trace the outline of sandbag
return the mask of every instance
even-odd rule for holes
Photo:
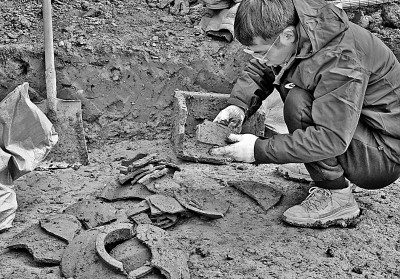
[[[58,140],[58,136],[54,129],[53,125],[38,107],[30,101],[28,93],[29,83],[24,83],[17,87],[0,102],[0,203],[0,231],[12,226],[12,222],[15,216],[15,212],[17,208],[17,202],[15,192],[10,188],[15,180],[27,173],[34,170],[39,163],[43,161]]]

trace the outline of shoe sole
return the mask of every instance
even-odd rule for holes
[[[326,228],[330,226],[338,225],[342,227],[346,227],[354,223],[354,221],[360,214],[360,210],[357,205],[352,207],[348,207],[342,210],[337,212],[333,215],[318,219],[311,218],[291,219],[285,216],[282,216],[283,221],[289,224],[300,227],[317,228]]]

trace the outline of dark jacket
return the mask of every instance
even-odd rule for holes
[[[359,121],[363,122],[369,126],[377,142],[390,159],[400,164],[400,64],[391,50],[380,40],[367,30],[349,21],[344,11],[322,0],[293,0],[300,22],[296,28],[299,33],[298,51],[294,60],[286,69],[272,68],[262,65],[253,59],[235,84],[228,102],[245,109],[247,117],[252,114],[260,107],[262,101],[270,95],[275,87],[284,99],[287,89],[283,86],[290,82],[313,95],[312,116],[315,125],[303,130],[297,130],[292,134],[277,135],[267,139],[257,139],[254,150],[257,163],[268,163],[311,162],[338,156],[347,150]]]

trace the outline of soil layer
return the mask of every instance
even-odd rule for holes
[[[86,199],[93,200],[101,194],[107,184],[118,177],[121,160],[131,158],[137,153],[158,152],[175,157],[170,139],[173,114],[173,96],[176,89],[187,91],[229,93],[249,57],[235,40],[229,43],[209,37],[200,30],[198,24],[205,10],[201,2],[191,1],[188,15],[172,14],[168,5],[162,9],[143,0],[110,0],[82,1],[55,0],[53,19],[58,98],[80,100],[82,104],[85,134],[89,150],[90,165],[55,169],[35,170],[14,182],[19,205],[13,228],[0,234],[0,278],[10,279],[23,278],[62,279],[59,265],[36,263],[28,252],[21,250],[10,250],[5,247],[15,235],[51,214],[60,213],[70,205]],[[354,194],[363,212],[358,221],[346,228],[332,227],[325,229],[296,228],[282,222],[281,215],[287,208],[300,202],[307,196],[308,184],[289,180],[276,173],[276,165],[259,165],[232,163],[223,165],[203,164],[178,160],[181,171],[175,173],[174,178],[182,187],[190,189],[207,189],[231,205],[223,218],[213,220],[196,215],[180,219],[177,224],[167,229],[189,255],[188,264],[191,278],[223,278],[236,279],[249,278],[400,278],[400,208],[399,180],[382,190],[360,191]],[[4,96],[20,83],[29,82],[31,100],[38,101],[45,99],[43,32],[40,0],[2,0],[0,6],[0,98]],[[361,25],[368,19],[366,27],[379,37],[400,57],[400,38],[398,5],[378,6],[362,9],[364,17],[358,19],[358,9],[348,11],[349,16]],[[253,181],[269,185],[282,193],[282,198],[276,206],[266,212],[255,201],[227,184],[233,180]],[[124,200],[111,202],[120,214],[137,201]]]

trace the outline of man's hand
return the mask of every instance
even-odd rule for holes
[[[219,112],[219,113],[216,117],[213,122],[222,123],[220,124],[226,125],[230,128],[231,128],[233,132],[238,133],[242,132],[241,131],[243,122],[245,117],[245,113],[244,110],[239,107],[234,105],[231,105],[226,108]]]
[[[228,138],[229,141],[233,142],[233,144],[218,148],[214,148],[210,150],[210,155],[217,155],[228,156],[234,159],[235,161],[251,163],[255,161],[254,152],[254,147],[255,143],[258,138],[257,136],[250,134],[230,134]]]

